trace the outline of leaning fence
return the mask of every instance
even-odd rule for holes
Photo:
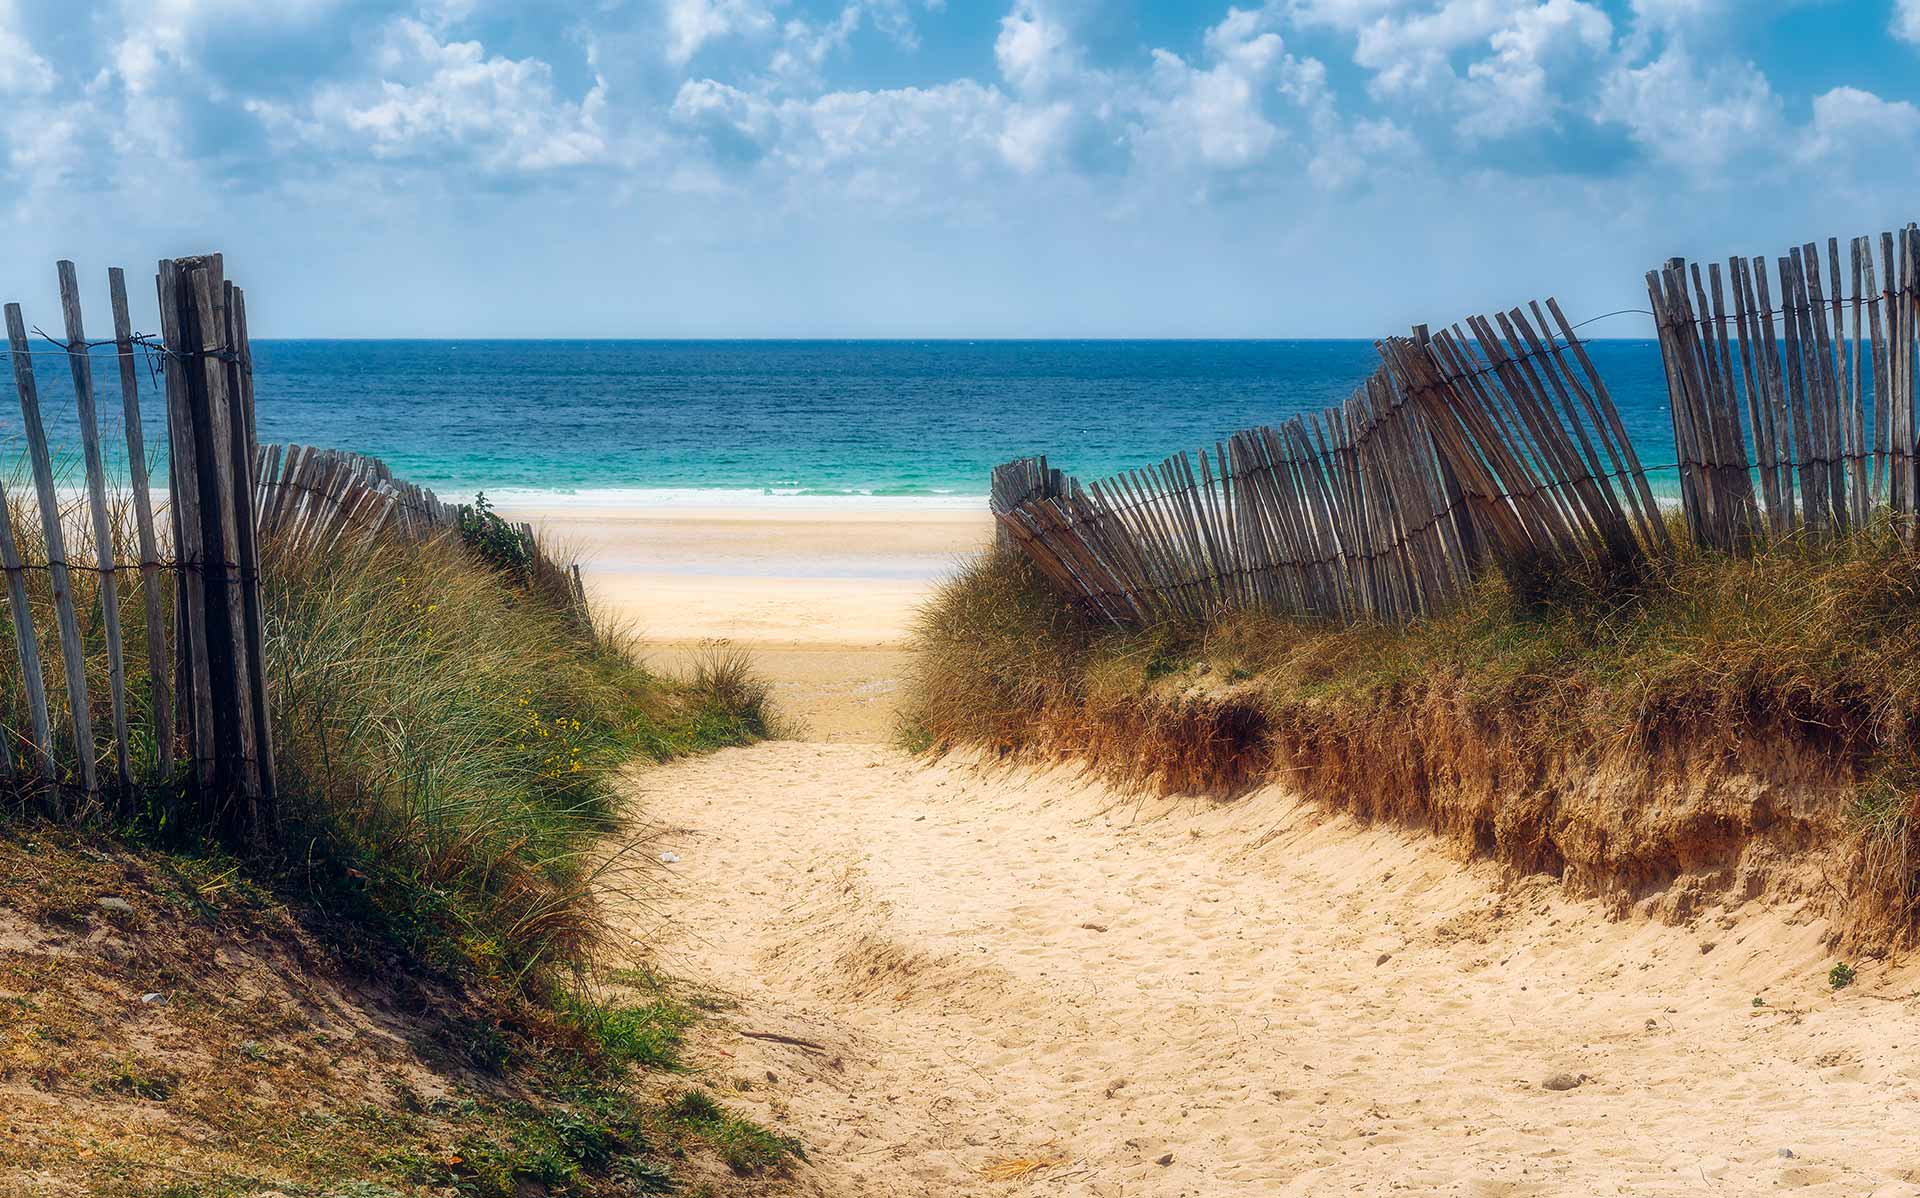
[[[0,564],[6,575],[19,687],[9,687],[0,756],[14,790],[45,795],[56,810],[96,799],[105,788],[129,789],[137,776],[181,781],[206,800],[215,818],[249,834],[271,822],[274,790],[271,726],[264,681],[257,536],[245,496],[253,453],[253,389],[244,293],[224,277],[222,259],[215,256],[161,261],[155,283],[163,337],[135,337],[130,326],[124,271],[109,271],[114,338],[88,342],[73,263],[57,264],[65,339],[42,335],[70,367],[84,461],[86,519],[70,529],[63,512],[32,363],[35,351],[19,304],[5,306],[8,342],[33,483],[31,500],[14,500],[0,486]],[[126,515],[110,504],[90,351],[94,344],[114,345],[122,399],[138,562],[116,561],[116,527]],[[148,492],[136,347],[164,363],[170,470],[168,503],[156,514]],[[104,689],[112,774],[103,781],[95,709]],[[122,625],[131,613],[142,626],[145,656],[127,654]],[[121,577],[137,575],[143,602],[133,614],[121,602]],[[148,709],[138,742],[129,713],[134,695]],[[45,667],[54,666],[65,687],[49,696]],[[50,615],[55,637],[42,642],[39,623]],[[146,686],[128,686],[130,663]]]
[[[1523,569],[1543,559],[1626,566],[1664,540],[1666,529],[1605,384],[1554,300],[1441,330],[1378,342],[1382,366],[1340,406],[1234,434],[1211,447],[1086,485],[1033,459],[996,469],[993,506],[1000,527],[1060,586],[1089,608],[1118,623],[1200,618],[1242,607],[1341,621],[1402,621],[1439,611],[1458,596],[1485,561]]]
[[[468,534],[481,516],[472,505],[446,503],[431,490],[396,477],[388,464],[377,458],[341,450],[278,443],[256,449],[254,503],[261,536],[272,538],[279,553],[329,553],[345,542],[369,542],[380,536],[416,542]],[[575,616],[585,622],[587,602],[579,567],[543,543],[531,523],[503,524],[517,540],[515,556],[523,565],[528,583],[571,607]]]
[[[1664,513],[1603,377],[1555,299],[1375,343],[1382,364],[1342,406],[1234,434],[1208,447],[1087,484],[1033,457],[994,470],[990,498],[1003,543],[1017,546],[1076,603],[1117,624],[1199,620],[1242,607],[1334,621],[1406,621],[1445,609],[1487,564],[1525,581],[1579,567],[1627,573],[1672,543]],[[1772,538],[1846,532],[1885,510],[1899,517],[1909,538],[1920,510],[1915,373],[1920,357],[1920,228],[1880,235],[1878,272],[1871,238],[1853,239],[1844,283],[1838,240],[1828,241],[1824,287],[1819,247],[1809,243],[1778,259],[1778,308],[1763,258],[1689,268],[1677,258],[1646,277],[1668,385],[1686,534],[1701,547],[1743,553]]]
[[[334,450],[259,445],[245,292],[226,279],[221,255],[160,261],[155,280],[160,335],[133,332],[123,270],[108,271],[113,337],[89,341],[73,263],[57,264],[64,337],[31,330],[18,303],[5,305],[8,350],[21,411],[32,493],[12,496],[0,483],[0,570],[5,574],[12,652],[0,654],[0,767],[10,792],[63,814],[136,789],[185,794],[201,818],[241,836],[261,837],[276,820],[276,766],[262,594],[262,548],[303,555],[333,553],[344,539],[460,537],[480,514],[401,480],[376,459]],[[72,381],[82,455],[83,494],[64,496],[47,434],[34,357],[63,358]],[[124,488],[109,485],[92,349],[111,345],[120,391],[126,475]],[[524,525],[510,526],[528,578],[585,611],[578,572],[559,563]],[[142,421],[142,375],[160,380],[169,462],[163,500],[154,502]]]

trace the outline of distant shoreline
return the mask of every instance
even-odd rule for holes
[[[663,511],[711,512],[715,511],[800,512],[986,512],[988,499],[984,486],[978,493],[941,492],[918,494],[885,494],[805,491],[774,488],[631,487],[534,488],[513,486],[483,489],[490,503],[505,510],[578,514]],[[443,499],[470,502],[474,491],[435,488]]]

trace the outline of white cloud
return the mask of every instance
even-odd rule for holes
[[[666,0],[666,58],[674,65],[685,65],[707,42],[728,37],[772,33],[776,24],[772,11],[757,0]]]
[[[577,103],[556,96],[550,65],[538,59],[488,56],[480,42],[444,42],[417,20],[394,21],[373,60],[379,79],[372,84],[326,85],[313,98],[307,132],[357,142],[379,159],[462,157],[494,172],[537,171],[584,164],[601,159],[608,148],[599,124],[606,96],[599,82]]]
[[[705,137],[722,156],[751,157],[796,177],[853,181],[871,196],[890,202],[905,202],[935,193],[945,181],[1009,165],[1024,171],[1040,166],[1052,136],[1049,111],[1017,105],[996,89],[965,80],[934,87],[832,92],[808,99],[776,98],[705,78],[682,84],[669,113],[678,126]]]
[[[1734,6],[1733,0],[1632,0],[1631,8],[1635,23],[1638,27],[1666,32],[1685,31],[1703,28],[1722,21],[1732,13]]]
[[[1895,8],[1890,29],[1896,37],[1920,46],[1920,0],[1896,0]]]
[[[1631,137],[1658,160],[1703,175],[1744,155],[1752,146],[1778,140],[1782,109],[1765,76],[1754,64],[1725,62],[1702,68],[1685,50],[1671,49],[1642,67],[1621,67],[1609,75],[1600,92],[1601,118],[1623,125]]]
[[[1002,77],[1020,93],[1033,95],[1044,94],[1051,87],[1074,72],[1078,64],[1067,26],[1036,0],[1020,0],[1000,22],[1000,31],[995,42],[995,58]]]
[[[1287,16],[1298,25],[1325,27],[1353,33],[1373,21],[1392,14],[1401,13],[1415,6],[1420,0],[1289,0],[1286,6]]]
[[[1333,122],[1317,124],[1308,169],[1308,177],[1323,190],[1334,191],[1377,178],[1378,171],[1387,163],[1410,167],[1419,159],[1419,144],[1410,132],[1389,120],[1360,120],[1347,129]]]
[[[1265,115],[1263,99],[1276,68],[1287,60],[1280,35],[1263,29],[1263,12],[1230,9],[1223,21],[1208,30],[1203,41],[1213,65],[1203,68],[1190,65],[1172,51],[1154,49],[1152,82],[1158,98],[1148,104],[1141,140],[1165,157],[1226,169],[1244,168],[1267,156],[1281,132]]]
[[[860,23],[862,9],[856,4],[847,4],[832,22],[816,26],[797,18],[787,22],[782,30],[783,44],[774,54],[769,68],[774,75],[795,86],[817,85],[820,69],[830,54],[843,48]]]
[[[17,15],[12,0],[0,0],[0,95],[31,95],[45,93],[53,88],[56,78],[54,70],[44,58],[37,54],[17,26]]]
[[[346,0],[279,0],[267,5],[254,0],[119,0],[119,25],[129,31],[113,48],[114,67],[128,90],[136,94],[156,89],[166,65],[198,66],[196,48],[202,40],[214,32],[245,33],[307,25],[333,14]]]
[[[1470,65],[1467,74],[1468,108],[1456,126],[1464,135],[1498,137],[1552,123],[1564,102],[1559,85],[1565,77],[1606,54],[1612,42],[1612,24],[1604,12],[1580,0],[1551,0],[1515,13],[1510,24],[1494,32],[1488,40],[1494,54]]]
[[[1888,153],[1911,156],[1920,145],[1920,108],[1908,101],[1887,101],[1873,93],[1851,87],[1838,87],[1814,98],[1813,115],[1801,145],[1802,156],[1811,159],[1853,159],[1863,161],[1883,161]]]
[[[679,89],[669,111],[670,117],[684,127],[710,137],[720,136],[761,151],[772,143],[778,132],[775,104],[763,97],[711,79],[687,80]]]
[[[1568,95],[1595,71],[1611,50],[1614,27],[1604,11],[1590,0],[1443,0],[1414,3],[1409,0],[1309,0],[1294,7],[1295,20],[1341,29],[1355,36],[1354,63],[1370,71],[1369,90],[1377,100],[1419,107],[1429,114],[1450,116],[1458,132],[1470,139],[1495,138],[1556,123]],[[1464,74],[1455,64],[1466,58]]]
[[[34,119],[5,132],[6,166],[38,188],[56,187],[84,168],[90,148],[87,141],[88,110],[82,105],[63,105],[37,112]]]
[[[1036,106],[1016,105],[1009,112],[997,143],[1001,156],[1021,173],[1033,173],[1054,160],[1064,142],[1073,115],[1071,107],[1063,101]]]
[[[1456,79],[1449,57],[1472,44],[1486,44],[1493,34],[1509,24],[1515,5],[1491,0],[1449,0],[1437,8],[1419,13],[1400,12],[1376,17],[1359,28],[1354,61],[1374,73],[1370,87],[1378,97],[1415,97],[1450,90]]]

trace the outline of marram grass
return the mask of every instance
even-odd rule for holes
[[[591,883],[609,861],[597,847],[619,828],[616,777],[638,755],[661,759],[767,735],[766,692],[742,661],[711,661],[690,681],[673,681],[647,673],[612,629],[590,635],[571,614],[478,561],[453,541],[420,546],[376,545],[285,561],[270,552],[266,564],[266,622],[289,848],[309,840],[324,845],[335,869],[324,894],[366,907],[384,923],[446,964],[526,986],[586,960],[599,932]]]
[[[265,648],[281,797],[282,832],[257,865],[273,870],[295,897],[312,898],[332,914],[392,935],[439,966],[512,989],[550,989],[561,973],[586,961],[598,932],[591,871],[608,866],[604,843],[619,832],[616,777],[635,758],[663,759],[769,735],[766,689],[743,658],[715,655],[685,680],[658,676],[643,668],[618,628],[589,629],[551,593],[450,539],[423,545],[345,537],[331,551],[292,553],[271,540],[262,546]],[[170,841],[199,836],[156,768],[142,575],[124,566],[117,574],[135,793],[118,809],[68,809],[68,817],[102,819]],[[113,779],[112,726],[99,574],[77,569],[71,583],[80,620],[99,777]],[[25,571],[50,711],[56,764],[71,774],[76,757],[48,573]],[[17,760],[32,746],[12,622],[0,617],[0,719]],[[7,495],[22,559],[45,562],[45,539],[29,493],[13,487]],[[69,560],[96,560],[83,498],[62,511]],[[140,559],[130,502],[113,496],[114,559],[126,565]],[[165,619],[172,620],[172,576],[161,570]],[[45,807],[45,797],[28,795],[14,804],[21,813]]]

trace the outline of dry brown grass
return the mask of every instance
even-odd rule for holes
[[[986,1180],[1000,1182],[1026,1179],[1046,1170],[1057,1167],[1065,1162],[1065,1158],[1058,1155],[1017,1157],[994,1160],[979,1169],[980,1176]]]
[[[1111,629],[1069,613],[1039,576],[1013,556],[988,556],[954,580],[928,609],[917,632],[914,679],[901,738],[915,748],[968,744],[1010,754],[1083,760],[1112,781],[1159,790],[1228,793],[1283,777],[1316,799],[1366,818],[1394,819],[1432,829],[1473,851],[1631,902],[1684,878],[1688,895],[1697,887],[1813,886],[1829,894],[1848,934],[1876,944],[1911,935],[1916,923],[1916,790],[1920,761],[1910,733],[1920,709],[1920,559],[1883,526],[1836,545],[1785,544],[1746,562],[1689,552],[1655,564],[1628,589],[1567,588],[1522,603],[1502,580],[1489,578],[1457,612],[1407,628],[1335,628],[1245,612],[1200,628]]]

